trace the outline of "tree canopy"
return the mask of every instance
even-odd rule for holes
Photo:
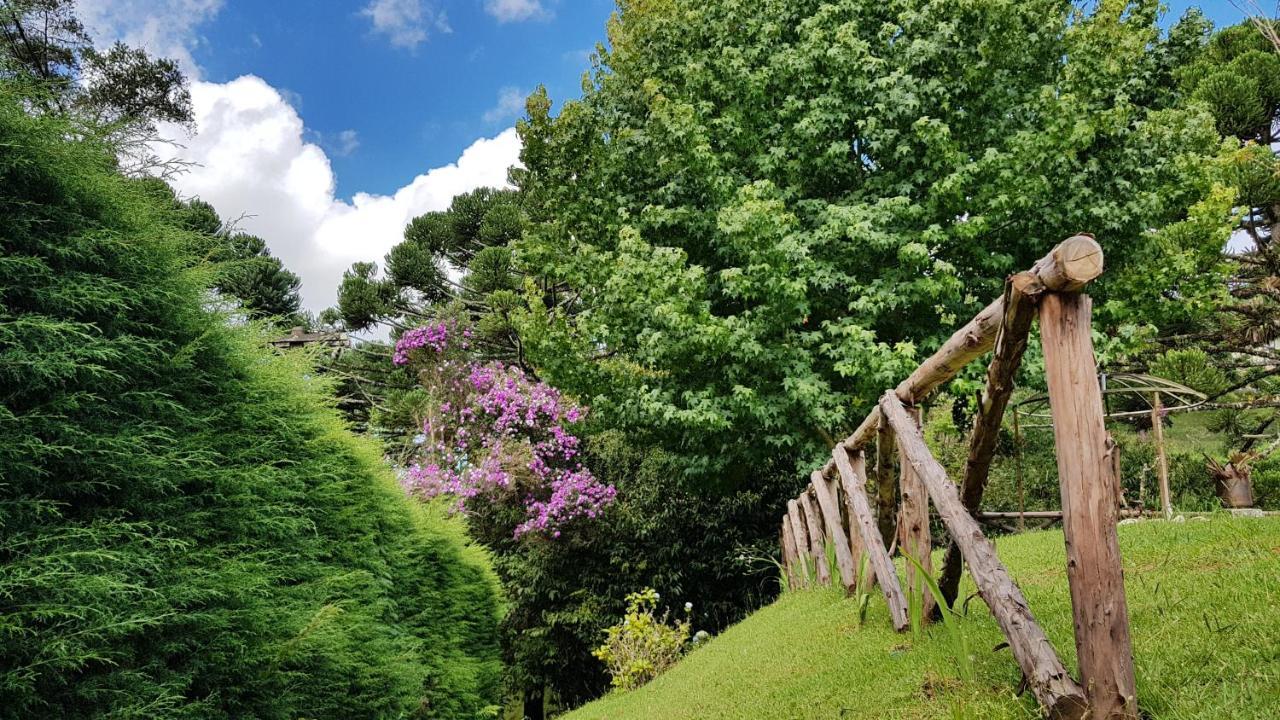
[[[625,429],[682,454],[688,471],[707,478],[741,479],[769,455],[817,458],[831,439],[852,428],[875,398],[999,291],[1003,276],[1026,267],[1062,238],[1081,231],[1094,232],[1107,251],[1108,273],[1095,289],[1101,327],[1132,338],[1206,309],[1205,296],[1221,292],[1220,251],[1228,229],[1230,192],[1215,186],[1207,162],[1220,148],[1212,117],[1201,109],[1175,107],[1174,70],[1199,50],[1206,26],[1195,17],[1162,34],[1155,1],[1100,3],[1089,13],[1064,0],[971,0],[949,3],[862,0],[782,2],[630,0],[621,4],[579,100],[566,102],[554,117],[545,91],[529,99],[529,119],[520,123],[523,168],[513,170],[530,223],[515,255],[522,270],[549,283],[518,323],[526,353],[543,377],[588,402],[602,424]]]

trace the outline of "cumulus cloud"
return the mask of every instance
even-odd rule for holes
[[[431,32],[449,33],[451,30],[445,12],[429,5],[422,0],[372,0],[361,11],[361,15],[370,19],[374,31],[387,36],[393,46],[410,49],[415,48],[427,39]]]
[[[125,0],[79,0],[76,5],[78,15],[98,45],[106,45],[118,40],[130,45],[144,48],[153,55],[175,59],[187,75],[194,78],[200,77],[200,71],[190,52],[204,41],[196,31],[200,25],[216,16],[223,4],[223,0],[148,0],[142,3]]]
[[[497,103],[483,114],[482,118],[485,123],[492,125],[510,122],[524,115],[526,99],[530,93],[513,86],[505,86],[499,92]]]
[[[540,0],[485,0],[485,11],[502,23],[523,21],[533,19],[543,19],[549,17],[550,13],[542,4]]]
[[[446,209],[454,196],[478,187],[505,187],[508,168],[518,162],[520,142],[513,128],[470,144],[455,162],[422,173],[390,195],[357,193],[350,202],[334,197],[335,179],[327,154],[319,145],[306,141],[302,119],[280,92],[257,76],[244,76],[227,83],[194,82],[191,87],[196,130],[179,151],[181,159],[197,164],[172,182],[182,195],[208,200],[225,220],[240,217],[239,228],[263,237],[277,256],[302,277],[304,307],[315,311],[333,304],[342,273],[353,261],[378,260],[401,239],[406,222],[424,212]]]

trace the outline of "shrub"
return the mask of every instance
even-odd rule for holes
[[[622,621],[606,630],[607,640],[593,654],[608,666],[614,688],[630,690],[645,684],[674,664],[682,654],[690,636],[691,622],[687,616],[692,607],[686,603],[686,619],[671,624],[666,613],[659,617],[655,614],[659,596],[651,587],[627,596],[628,609]]]
[[[233,327],[206,307],[209,273],[188,252],[195,238],[178,227],[165,189],[119,176],[111,149],[54,116],[32,117],[0,83],[0,396],[0,718],[58,717],[235,718],[472,718],[498,699],[497,601],[493,576],[481,551],[463,544],[461,528],[406,498],[371,444],[354,438],[340,423],[303,356],[275,357],[252,327]]]

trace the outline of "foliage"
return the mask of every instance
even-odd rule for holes
[[[426,213],[411,220],[404,230],[404,239],[385,256],[385,276],[379,276],[376,263],[356,263],[345,274],[339,290],[338,311],[350,330],[363,330],[383,322],[403,331],[432,316],[431,307],[456,302],[464,306],[477,334],[473,339],[477,353],[519,363],[518,344],[504,312],[512,304],[518,284],[507,245],[521,234],[524,222],[519,196],[514,191],[482,188],[455,196],[448,210]],[[462,273],[461,283],[451,279],[450,272]]]
[[[620,431],[602,431],[583,437],[583,459],[600,480],[617,487],[617,498],[596,521],[569,524],[555,541],[515,541],[509,529],[523,518],[522,508],[488,504],[474,506],[468,518],[470,532],[494,551],[496,568],[507,590],[511,606],[502,623],[503,646],[514,686],[530,692],[547,688],[569,708],[599,695],[609,688],[609,677],[592,654],[604,633],[626,611],[625,597],[637,587],[654,587],[665,597],[692,602],[695,625],[716,634],[775,596],[778,584],[770,558],[776,545],[777,511],[797,491],[793,477],[774,467],[755,488],[707,487],[682,474],[680,458],[672,453],[636,445]]]
[[[214,274],[190,250],[199,243],[170,203],[158,201],[150,185],[125,179],[116,170],[115,148],[48,112],[32,115],[5,83],[0,86],[0,288],[0,651],[0,717],[311,718],[401,717],[472,718],[497,699],[499,678],[496,585],[483,552],[465,544],[458,524],[404,497],[373,446],[345,431],[302,355],[275,356],[252,326],[234,325],[208,310],[205,284]]]
[[[892,629],[885,604],[877,592],[866,626],[856,627],[856,598],[846,597],[841,587],[789,593],[691,654],[651,684],[632,692],[613,694],[564,716],[564,720],[738,720],[785,720],[814,717],[872,720],[906,718],[986,720],[1030,720],[1043,717],[1030,693],[1017,693],[1022,676],[1008,649],[994,650],[1005,639],[984,604],[976,597],[952,620],[974,653],[975,682],[962,682],[947,627],[929,627],[920,643],[908,643]],[[1280,617],[1273,609],[1279,601],[1280,524],[1270,519],[1236,519],[1217,515],[1208,521],[1146,522],[1119,528],[1138,682],[1138,705],[1150,717],[1267,720],[1280,714],[1280,659],[1273,650],[1280,642]],[[1052,530],[998,538],[995,546],[1067,667],[1075,667],[1070,598],[1066,582],[1062,533]],[[966,576],[960,597],[969,597],[975,590]]]
[[[693,606],[685,604],[686,618],[672,623],[665,614],[660,618],[655,614],[660,595],[650,587],[627,596],[627,612],[619,623],[607,629],[605,642],[592,653],[608,666],[614,688],[629,690],[642,686],[676,663],[684,652],[691,635],[691,621],[687,617]]]
[[[567,102],[555,117],[543,91],[530,98],[528,119],[520,123],[523,167],[512,171],[530,221],[515,257],[522,271],[541,280],[516,320],[526,357],[545,379],[591,403],[597,421],[681,454],[695,477],[749,483],[764,458],[789,457],[806,467],[827,454],[828,440],[851,430],[876,398],[999,291],[1002,277],[1029,266],[1062,238],[1084,229],[1096,233],[1107,252],[1108,273],[1094,288],[1099,326],[1117,334],[1126,327],[1129,351],[1153,331],[1209,311],[1222,290],[1219,250],[1228,230],[1230,193],[1215,188],[1207,160],[1220,151],[1212,119],[1200,108],[1176,108],[1172,72],[1204,42],[1194,23],[1162,36],[1154,0],[1102,3],[1086,14],[1064,0],[921,3],[874,0],[675,3],[624,1],[580,100]]]
[[[1229,451],[1226,465],[1211,459],[1209,467],[1248,477],[1250,465],[1266,454],[1255,447],[1277,420],[1275,409],[1247,422],[1243,416],[1252,408],[1280,406],[1280,364],[1274,341],[1280,337],[1280,249],[1275,240],[1280,224],[1280,160],[1274,148],[1280,121],[1280,42],[1274,20],[1258,18],[1216,32],[1201,52],[1177,72],[1180,88],[1191,104],[1207,108],[1230,150],[1218,163],[1217,173],[1232,190],[1231,201],[1238,207],[1239,223],[1228,258],[1230,278],[1214,311],[1167,338],[1164,347],[1202,352],[1208,367],[1222,377],[1210,396],[1229,405],[1219,424],[1241,438]]]
[[[515,538],[531,532],[559,538],[562,525],[578,518],[595,518],[617,495],[614,486],[601,484],[579,460],[579,439],[567,429],[585,416],[585,410],[563,398],[555,388],[529,379],[520,369],[497,362],[479,363],[467,359],[472,331],[444,319],[408,330],[396,341],[393,363],[411,367],[426,395],[416,425],[421,429],[415,461],[404,474],[403,482],[410,491],[428,498],[445,495],[456,499],[464,510],[476,501],[523,503],[525,518],[514,529]]]
[[[10,81],[10,93],[20,88],[29,109],[61,114],[68,113],[112,136],[117,157],[125,169],[140,175],[149,170],[167,174],[176,168],[154,156],[158,122],[187,123],[192,121],[192,107],[187,82],[175,60],[151,57],[146,51],[117,42],[105,50],[95,48],[86,29],[76,16],[74,0],[0,0],[0,79]]]

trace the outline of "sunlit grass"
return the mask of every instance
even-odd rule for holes
[[[858,597],[846,598],[841,590],[793,591],[712,641],[645,688],[609,696],[567,716],[567,720],[691,719],[902,718],[1028,719],[1041,717],[1031,696],[1015,696],[1021,675],[1007,649],[993,650],[1003,639],[982,600],[974,598],[947,624],[925,627],[919,641],[892,631],[884,601],[874,589],[865,625],[859,623]],[[1280,521],[1219,517],[1183,523],[1146,522],[1120,528],[1137,668],[1140,707],[1154,719],[1280,718]],[[999,551],[1068,668],[1075,664],[1062,535],[1059,531],[1043,531],[999,539]],[[955,654],[960,641],[974,656],[971,681]],[[962,602],[975,591],[967,577],[961,589]]]

